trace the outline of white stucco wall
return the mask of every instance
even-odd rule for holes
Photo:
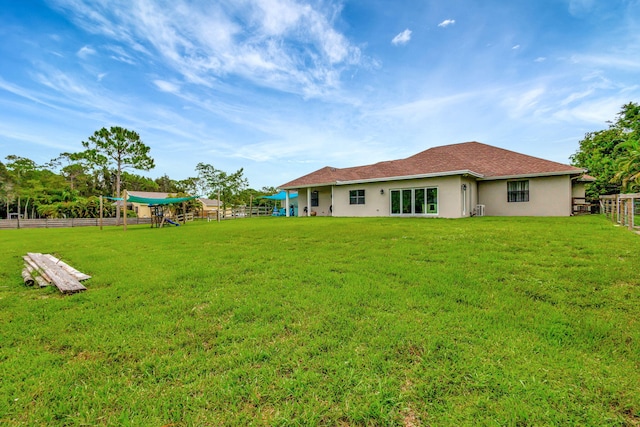
[[[438,214],[414,215],[421,217],[457,218],[470,216],[478,203],[485,206],[484,214],[491,216],[567,216],[572,214],[572,197],[584,196],[584,186],[581,182],[572,184],[569,176],[560,176],[529,178],[529,202],[507,202],[507,180],[498,180],[476,181],[474,177],[456,175],[451,176],[408,180],[329,186],[311,188],[310,191],[319,191],[319,206],[309,208],[318,216],[366,217],[391,216],[391,190],[432,187],[438,188]],[[365,189],[365,205],[349,205],[349,190]],[[304,207],[309,206],[307,196],[307,188],[299,188],[298,193],[298,216],[305,216]],[[466,191],[462,190],[462,184],[466,184]],[[380,194],[380,190],[384,190],[384,194]]]
[[[319,191],[320,206],[312,209],[320,216],[327,214],[329,205],[333,205],[333,216],[360,217],[391,216],[391,190],[432,187],[438,188],[438,211],[437,215],[429,214],[414,215],[420,217],[432,217],[457,218],[470,215],[477,202],[478,193],[475,179],[458,176],[442,177],[383,182],[342,185],[315,189]],[[365,205],[350,205],[349,200],[349,191],[365,189]],[[466,195],[464,198],[461,187],[463,183],[467,185]],[[467,203],[463,214],[463,201]],[[300,189],[301,193],[306,194],[306,190]],[[400,216],[412,216],[410,215],[396,215]]]
[[[529,178],[529,202],[508,202],[507,193],[507,180],[478,181],[478,203],[485,205],[485,215],[492,216],[571,216],[572,204],[572,188],[569,176],[555,176],[549,177]]]
[[[574,181],[572,188],[572,197],[579,198],[584,198],[585,196],[585,183],[583,182],[576,182]]]

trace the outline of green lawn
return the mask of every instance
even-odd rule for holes
[[[0,231],[0,425],[237,426],[258,425],[283,426],[598,425],[640,426],[640,237],[595,216],[564,218],[475,218],[458,220],[321,218],[266,218],[190,224],[158,230],[136,225],[124,232],[119,227]],[[91,276],[87,292],[63,297],[57,290],[26,288],[21,283],[22,256],[29,252],[51,253]]]

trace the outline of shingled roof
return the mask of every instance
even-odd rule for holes
[[[467,174],[473,175],[480,179],[494,179],[523,176],[552,175],[579,175],[585,173],[584,169],[531,156],[477,142],[466,142],[431,148],[404,159],[381,162],[369,165],[346,168],[325,167],[282,185],[278,188],[285,189],[356,182],[394,180],[407,178]]]

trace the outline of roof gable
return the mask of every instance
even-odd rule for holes
[[[523,154],[477,142],[462,143],[435,147],[426,150],[404,159],[380,162],[370,165],[345,168],[333,168],[328,166],[284,184],[279,188],[291,188],[335,184],[347,181],[386,180],[421,176],[433,176],[468,173],[475,175],[481,179],[492,179],[521,176],[576,174],[584,173],[584,169]]]

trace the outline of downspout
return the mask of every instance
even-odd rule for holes
[[[334,187],[332,184],[331,189],[331,196],[330,215],[333,216],[333,207],[334,191]]]
[[[307,190],[307,211],[306,216],[308,216],[309,218],[311,211],[311,187],[308,187]]]

